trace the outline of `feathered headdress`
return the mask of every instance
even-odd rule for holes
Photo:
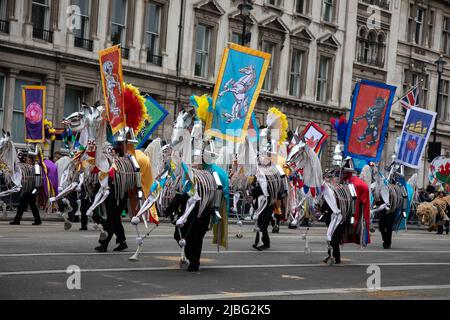
[[[205,94],[206,95],[199,96],[193,95],[190,97],[190,101],[191,105],[195,108],[196,113],[196,117],[204,123],[206,123],[211,112],[212,104],[213,102],[211,97]]]
[[[145,104],[145,99],[140,95],[139,89],[130,84],[124,84],[124,109],[126,116],[126,125],[134,130],[136,134],[142,130],[146,119],[150,121]]]
[[[279,138],[279,143],[280,145],[286,141],[288,136],[288,123],[286,115],[277,108],[273,107],[269,109],[267,119],[266,121],[267,127],[271,129],[271,130],[278,129],[280,133]]]
[[[47,119],[44,119],[45,137],[45,138],[50,140],[51,141],[55,141],[56,137],[56,131],[53,127],[53,123]],[[48,146],[48,144],[49,143],[45,142],[45,146]]]
[[[342,115],[339,119],[335,118],[331,118],[330,122],[331,122],[332,127],[337,131],[337,140],[343,142],[345,141],[347,130],[348,123],[344,115]]]

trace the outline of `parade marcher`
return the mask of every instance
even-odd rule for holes
[[[281,205],[281,201],[279,200],[277,200],[275,206],[274,204],[274,209],[273,214],[271,220],[272,229],[272,233],[279,233],[280,228],[280,224],[282,216]]]
[[[382,211],[379,211],[379,229],[382,235],[383,244],[383,248],[385,249],[389,249],[391,248],[392,238],[392,234],[395,216],[395,214],[389,212],[387,206],[380,201],[376,203],[379,208]]]
[[[107,217],[104,223],[104,230],[108,233],[108,237],[103,240],[99,240],[100,245],[94,249],[98,252],[106,252],[108,247],[109,243],[114,235],[116,235],[116,242],[118,245],[113,251],[122,251],[128,248],[126,241],[125,231],[122,223],[121,216],[123,210],[127,210],[128,198],[126,193],[122,199],[116,199],[114,193],[110,192],[105,202],[106,211]],[[113,152],[119,156],[123,157],[123,150],[121,146],[117,146]]]
[[[35,222],[31,225],[37,226],[42,224],[40,215],[39,210],[36,203],[38,193],[36,189],[30,192],[22,193],[16,215],[14,219],[9,225],[20,225],[21,220],[24,212],[27,208],[28,204],[29,205],[33,215]],[[32,156],[26,157],[26,162],[31,165],[34,165],[35,161]],[[24,162],[25,158],[22,158],[21,161]]]
[[[253,244],[253,248],[259,251],[265,250],[270,248],[270,239],[268,231],[268,226],[269,226],[274,208],[273,204],[266,206],[264,210],[259,214],[257,221],[257,227],[260,230],[256,232],[255,243]],[[251,191],[251,195],[254,199],[253,206],[254,211],[258,210],[257,209],[256,205],[258,202],[258,197],[263,196],[263,192],[257,181],[255,179],[253,190]],[[261,240],[263,244],[259,246],[260,238],[260,233],[262,234]],[[271,200],[269,195],[267,200],[269,204],[273,201]]]

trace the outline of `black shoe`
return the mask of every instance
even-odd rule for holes
[[[337,265],[341,264],[341,260],[335,260],[334,264]]]
[[[260,251],[262,251],[262,249],[255,244],[254,243],[252,247],[257,250]]]
[[[78,230],[82,231],[86,231],[89,229],[86,227],[82,227]]]
[[[391,245],[389,244],[390,245],[383,243],[383,248],[386,249],[391,249]]]
[[[279,228],[273,228],[272,231],[272,233],[279,233]]]
[[[188,272],[197,272],[199,269],[199,264],[194,264],[190,263],[188,268],[187,269]]]
[[[98,252],[104,253],[102,252],[107,252],[107,247],[103,245],[101,245],[97,247],[94,249]]]
[[[271,248],[270,247],[270,245],[262,245],[258,247],[258,250],[262,251],[263,250]]]
[[[20,222],[17,222],[13,221],[8,224],[12,225],[20,225]]]
[[[127,244],[125,243],[127,242],[122,242],[124,243],[119,244],[119,246],[114,249],[113,250],[113,251],[118,252],[118,251],[122,251],[128,248]]]
[[[42,225],[42,222],[35,222],[31,225],[36,226]]]

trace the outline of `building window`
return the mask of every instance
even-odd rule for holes
[[[262,46],[262,51],[263,51],[272,55],[267,70],[262,89],[268,91],[272,91],[273,73],[273,65],[275,49],[275,44],[271,43],[272,42],[263,41]]]
[[[358,41],[359,47],[358,58],[358,62],[362,63],[366,63],[368,59],[368,55],[369,47],[367,39],[367,34],[366,29],[362,28],[361,27],[359,34]]]
[[[22,86],[39,85],[41,83],[20,79],[16,79],[15,83],[14,102],[13,108],[12,135],[14,141],[18,143],[25,143],[25,122],[23,110],[22,91]]]
[[[323,0],[322,15],[322,20],[326,22],[332,22],[333,18],[333,0]]]
[[[266,2],[267,4],[276,6],[278,3],[277,4],[278,0],[266,0]]]
[[[419,106],[426,109],[428,108],[428,91],[429,83],[428,79],[429,79],[428,75],[424,74],[415,73],[405,69],[403,88],[403,93],[409,92],[409,90],[419,84]],[[406,113],[406,110],[403,111]]]
[[[0,0],[0,20],[1,20],[5,21],[7,16],[7,11],[6,13],[7,7],[7,0]]]
[[[147,51],[147,62],[161,66],[162,64],[162,58],[160,50],[161,42],[160,34],[161,22],[161,6],[150,1],[147,5],[147,17],[145,31],[145,44]]]
[[[449,97],[450,89],[449,91],[450,85],[450,81],[446,80],[441,80],[440,90],[439,97],[439,112],[438,116],[439,120],[444,121],[446,121],[448,117],[448,111]]]
[[[327,102],[328,96],[327,97],[328,85],[328,79],[331,59],[327,57],[323,56],[320,56],[319,60],[319,64],[317,80],[317,93],[316,97],[317,101],[323,102]]]
[[[80,29],[74,29],[74,46],[79,48],[83,48],[87,50],[92,51],[93,47],[93,41],[90,40],[90,0],[72,0],[72,5],[76,5],[80,8],[80,12],[74,13],[79,16],[80,22]]]
[[[429,14],[428,27],[427,38],[428,36],[427,42],[428,42],[427,44],[429,48],[432,48],[433,44],[433,33],[434,29],[435,11],[433,10],[431,10]]]
[[[241,45],[242,40],[242,36],[241,34],[236,32],[232,32],[231,37],[231,42],[237,44]]]
[[[307,0],[296,0],[295,5],[295,13],[302,14],[306,14],[306,10]]]
[[[368,59],[367,64],[374,65],[376,65],[377,51],[377,36],[375,32],[374,31],[370,31],[372,32],[369,32],[368,41]]]
[[[0,75],[0,128],[3,128],[3,122],[4,110],[5,92],[5,77],[4,75]]]
[[[442,47],[441,49],[445,54],[450,55],[450,17],[445,17],[443,22],[442,41]]]
[[[195,68],[195,76],[206,78],[208,77],[209,67],[208,69],[209,63],[210,42],[211,34],[211,28],[205,25],[199,24],[196,29],[196,37]]]
[[[300,97],[301,93],[301,78],[303,59],[303,52],[299,50],[295,49],[292,51],[291,60],[290,76],[289,87],[289,94],[292,96]]]
[[[65,91],[64,110],[64,117],[66,117],[76,112],[79,112],[80,110],[81,105],[84,101],[85,97],[85,92],[83,88],[75,87],[70,87],[68,86]]]
[[[419,44],[418,45],[422,44],[423,34],[423,23],[425,12],[425,10],[421,8],[417,8],[415,20],[416,24],[415,34],[414,35],[415,44]]]
[[[125,48],[125,34],[126,24],[127,4],[127,0],[112,0],[111,23],[111,40],[114,45],[120,45]]]
[[[50,11],[49,0],[32,0],[32,14],[33,34],[33,38],[41,39],[48,42],[53,42],[53,32],[50,31]]]
[[[378,37],[378,43],[377,62],[377,66],[380,66],[378,67],[383,68],[385,63],[385,57],[386,43],[386,39],[384,35],[382,34],[381,33]]]

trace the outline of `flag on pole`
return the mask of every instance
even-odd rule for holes
[[[46,94],[46,86],[23,86],[22,91],[23,109],[25,117],[25,141],[31,143],[43,143],[45,140],[45,131],[44,120],[45,116]]]
[[[224,51],[222,61],[214,91],[212,112],[209,116],[205,128],[205,134],[211,136],[236,143],[243,143],[247,135],[247,132],[253,111],[260,93],[269,64],[271,58],[270,54],[234,44],[230,44]]]
[[[407,110],[411,109],[413,107],[418,107],[419,105],[419,86],[417,85],[411,89],[401,98],[400,102],[401,106]]]
[[[113,134],[116,134],[120,130],[126,126],[126,117],[124,109],[124,90],[123,86],[122,63],[121,49],[119,45],[99,51],[100,70],[101,74],[103,91],[109,120]]]
[[[418,169],[421,165],[420,161],[425,151],[425,148],[430,135],[434,127],[435,119],[437,114],[434,112],[419,108],[414,107],[408,110],[404,124],[399,147],[399,153],[396,161],[399,163],[414,169]]]

